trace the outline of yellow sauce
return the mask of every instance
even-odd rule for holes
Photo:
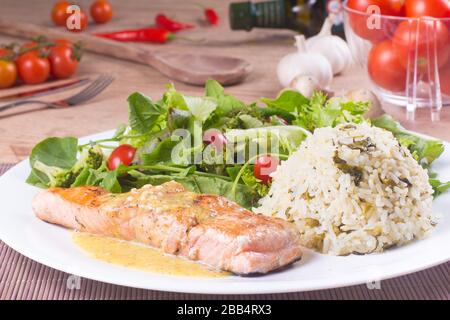
[[[224,277],[230,274],[225,272],[212,271],[205,266],[179,257],[164,254],[158,250],[150,247],[107,237],[98,236],[86,233],[74,232],[72,236],[75,243],[90,254],[94,258],[110,263],[154,273],[163,274],[173,276],[198,277]]]

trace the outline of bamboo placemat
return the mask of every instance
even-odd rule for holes
[[[450,262],[424,271],[374,284],[362,285],[336,289],[306,292],[262,295],[206,295],[177,293],[146,290],[114,285],[77,277],[45,266],[27,258],[12,249],[0,241],[0,299],[200,299],[204,300],[209,299],[241,299],[245,300],[256,299],[287,299],[291,300],[330,299],[429,299],[450,300]],[[12,166],[7,164],[0,164],[0,176]]]

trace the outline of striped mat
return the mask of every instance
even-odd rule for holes
[[[450,262],[424,271],[401,277],[384,281],[376,285],[361,285],[337,289],[281,294],[255,295],[210,295],[188,294],[145,290],[109,284],[82,278],[76,278],[66,273],[50,268],[26,258],[0,241],[0,299],[199,299],[203,300],[210,299],[218,299],[222,300],[233,299],[249,300],[254,299],[263,299],[272,300],[277,299],[304,300],[317,299],[321,300],[340,299],[350,300],[359,299],[429,299],[450,300]],[[0,176],[12,166],[3,163],[0,167]]]

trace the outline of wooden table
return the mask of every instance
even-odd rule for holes
[[[293,50],[293,32],[281,30],[255,30],[251,32],[231,32],[228,26],[228,1],[194,1],[168,0],[160,1],[136,0],[130,1],[110,0],[115,10],[115,16],[112,22],[101,26],[90,25],[89,30],[94,31],[116,30],[128,27],[144,26],[152,23],[155,13],[164,12],[180,20],[200,24],[196,29],[183,33],[185,37],[206,39],[205,43],[197,43],[179,39],[165,45],[164,50],[200,52],[223,54],[247,59],[254,65],[254,71],[244,83],[227,88],[228,92],[247,102],[253,101],[261,97],[274,97],[281,88],[276,80],[275,69],[278,60],[284,55]],[[72,109],[34,111],[35,107],[15,111],[13,115],[0,115],[0,162],[14,163],[28,156],[33,145],[44,137],[68,135],[81,136],[114,128],[119,124],[127,121],[127,96],[134,91],[141,91],[155,99],[159,98],[170,80],[149,67],[88,53],[86,53],[80,65],[78,75],[109,73],[116,77],[116,81],[101,94],[86,104]],[[0,17],[11,19],[27,19],[27,22],[50,26],[50,11],[54,1],[50,0],[36,0],[24,2],[13,0],[2,0]],[[450,141],[450,108],[444,110],[441,122],[431,124],[428,110],[419,111],[419,119],[414,123],[404,123],[404,109],[387,105],[384,109],[403,122],[406,127]],[[333,89],[337,90],[363,87],[370,85],[364,71],[355,68],[334,79]],[[216,7],[221,17],[220,27],[211,27],[201,24],[202,12],[194,3],[203,3]],[[202,88],[175,83],[177,89],[188,94],[202,94]],[[19,40],[0,35],[0,43]],[[78,1],[85,9],[89,7],[90,1]]]

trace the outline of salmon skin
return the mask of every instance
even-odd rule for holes
[[[195,261],[201,262],[214,268],[242,275],[266,273],[292,263],[300,259],[302,255],[298,232],[292,224],[280,219],[257,215],[220,196],[194,193],[186,190],[181,184],[171,181],[158,186],[147,185],[139,189],[134,189],[127,193],[113,194],[99,187],[86,186],[66,189],[60,188],[53,188],[42,191],[33,198],[33,210],[37,217],[48,222],[84,232],[138,242],[159,248],[165,253],[182,256]]]

